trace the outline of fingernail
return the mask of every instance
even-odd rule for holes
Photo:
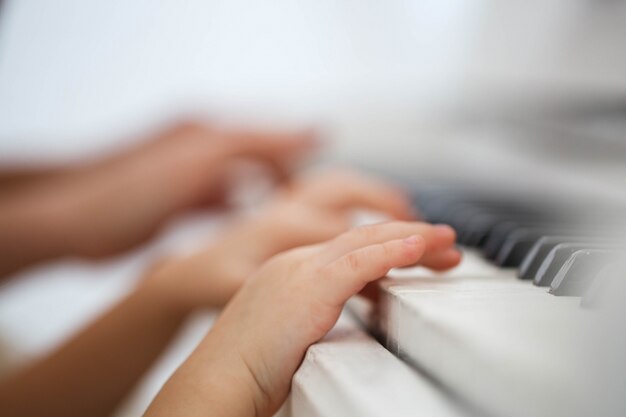
[[[441,237],[448,237],[455,236],[455,233],[456,234],[454,230],[451,226],[444,224],[438,224],[433,226],[436,234]]]
[[[417,244],[420,239],[417,235],[413,235],[404,239],[404,243],[411,245],[413,245]]]

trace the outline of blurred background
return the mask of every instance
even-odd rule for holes
[[[111,152],[182,116],[190,116],[266,126],[313,126],[321,130],[329,145],[323,157],[326,162],[343,162],[382,172],[408,182],[450,181],[514,193],[529,191],[566,197],[581,196],[594,201],[626,201],[626,46],[626,0],[533,0],[521,2],[450,0],[314,0],[258,2],[246,0],[110,0],[58,0],[54,2],[23,0],[2,2],[0,10],[0,165],[4,167],[74,161]],[[41,280],[41,271],[31,271],[32,278],[5,287],[0,295],[0,328],[20,352],[35,353],[50,347],[126,290],[125,278],[142,269],[141,261],[128,258],[114,261],[106,270],[89,265],[64,263],[46,271],[47,280]],[[178,235],[172,232],[160,245],[178,245]],[[205,234],[209,226],[187,228],[197,235]],[[84,279],[99,273],[103,280]]]
[[[607,105],[623,115],[626,86],[626,53],[622,45],[625,34],[626,2],[617,0],[535,0],[517,4],[491,0],[349,1],[275,1],[265,4],[245,0],[223,1],[196,0],[183,2],[134,0],[101,2],[61,0],[53,3],[4,1],[0,27],[0,160],[3,165],[43,160],[70,160],[111,150],[182,114],[266,124],[311,125],[323,129],[332,143],[327,157],[415,175],[441,176],[447,172],[446,158],[473,171],[483,166],[466,161],[467,150],[449,137],[461,123],[464,143],[468,143],[466,123],[505,118],[516,120],[552,116],[546,109],[591,111]],[[544,151],[556,139],[534,135],[533,149],[519,149],[501,164],[494,160],[493,149],[502,145],[504,133],[481,132],[471,145],[476,160],[490,158],[495,164],[484,176],[491,179],[495,168],[506,176],[522,154]],[[452,154],[460,148],[461,162]],[[495,144],[485,139],[496,134]]]

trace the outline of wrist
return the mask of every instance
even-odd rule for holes
[[[24,268],[54,259],[72,255],[68,242],[68,232],[65,228],[65,223],[63,218],[64,208],[63,204],[55,201],[40,193],[29,193],[10,201],[4,202],[0,209],[0,250],[3,254],[3,258],[0,264],[0,276],[8,275]]]
[[[244,362],[233,353],[235,349],[225,349],[210,343],[206,338],[202,343],[173,375],[161,390],[147,411],[146,416],[168,416],[173,414],[186,415],[223,415],[245,417],[271,417],[268,407],[258,399],[259,393],[255,383]]]
[[[164,318],[184,319],[194,310],[182,302],[181,302],[171,290],[164,286],[155,284],[151,282],[148,283],[144,281],[137,286],[133,292],[133,296],[142,299],[146,305],[152,306],[155,311]]]
[[[152,304],[158,305],[160,310],[171,316],[187,316],[194,310],[194,306],[186,298],[184,292],[184,286],[180,282],[183,278],[179,272],[179,259],[168,258],[159,262],[151,267],[144,275],[136,289],[137,293],[150,300]]]
[[[241,335],[237,331],[245,331],[235,326],[226,329],[218,322],[201,343],[194,353],[196,357],[194,361],[200,364],[207,364],[207,374],[208,378],[216,380],[222,385],[227,380],[229,385],[225,389],[233,392],[232,398],[248,410],[241,414],[260,417],[273,415],[277,410],[281,402],[277,402],[270,394],[263,381],[262,375],[254,364],[260,363],[243,351],[237,344],[241,339]]]

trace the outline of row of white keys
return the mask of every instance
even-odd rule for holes
[[[585,336],[594,325],[594,312],[580,308],[580,299],[573,297],[556,297],[529,282],[516,279],[513,270],[500,269],[489,264],[472,251],[466,251],[462,265],[449,273],[438,276],[421,268],[393,271],[388,279],[381,281],[383,296],[376,327],[382,334],[388,348],[427,372],[480,414],[506,416],[588,416],[591,403],[585,381]]]
[[[468,417],[450,398],[428,379],[392,354],[358,326],[353,318],[344,314],[333,330],[320,342],[310,347],[302,364],[293,379],[291,393],[287,401],[276,417],[314,417],[339,416],[378,417],[382,416],[411,417],[418,415],[433,417]]]

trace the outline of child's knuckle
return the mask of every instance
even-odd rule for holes
[[[360,257],[357,253],[349,253],[345,258],[345,262],[347,267],[349,271],[354,272],[359,271],[360,268],[362,263]]]
[[[392,259],[394,255],[394,251],[393,246],[389,243],[385,243],[381,245],[381,263],[388,263]]]
[[[362,226],[356,229],[355,233],[357,238],[361,240],[366,240],[364,241],[370,240],[375,237],[378,233],[379,226],[375,225],[365,225],[367,226]]]

